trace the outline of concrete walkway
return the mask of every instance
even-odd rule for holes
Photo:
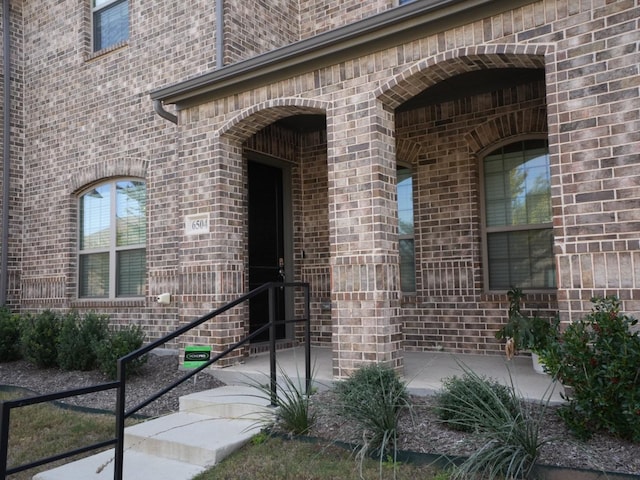
[[[462,375],[461,364],[480,375],[488,377],[505,384],[512,382],[523,397],[532,400],[547,399],[550,395],[552,404],[562,402],[560,394],[563,390],[562,386],[552,381],[550,376],[538,373],[533,369],[531,357],[519,356],[509,361],[503,356],[449,354],[438,352],[404,352],[404,378],[411,392],[420,395],[431,394],[440,389],[443,379],[455,375]],[[251,356],[241,364],[224,368],[212,370],[212,374],[229,385],[240,385],[256,381],[264,383],[269,374],[269,354],[265,353]],[[333,381],[331,350],[327,348],[312,348],[311,361],[314,381],[318,388],[328,387]],[[278,376],[281,370],[291,378],[304,377],[304,347],[277,351]]]

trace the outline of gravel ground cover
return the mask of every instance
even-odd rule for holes
[[[555,440],[544,447],[541,463],[572,468],[587,468],[640,475],[640,445],[602,435],[595,436],[588,442],[580,442],[572,438],[562,422],[555,414],[555,407],[549,407],[542,426],[542,435]],[[410,451],[465,456],[479,447],[470,435],[446,428],[433,413],[433,397],[413,396],[411,411],[406,413],[401,420],[399,448]],[[56,369],[38,369],[24,361],[0,363],[0,385],[23,387],[38,393],[47,393],[92,385],[109,381],[99,372],[64,371]],[[174,355],[151,355],[141,374],[131,379],[127,384],[127,406],[135,405],[174,380],[184,375],[178,368],[178,357]],[[331,407],[336,401],[331,390],[314,395],[313,408],[318,412],[318,421],[310,435],[328,439],[349,442],[357,440],[354,427],[335,414]],[[151,417],[166,414],[177,410],[179,397],[193,392],[215,388],[223,385],[215,376],[215,371],[199,373],[195,381],[190,379],[159,400],[144,408],[140,413]],[[68,402],[80,406],[112,411],[115,404],[115,393],[110,391],[76,397]]]

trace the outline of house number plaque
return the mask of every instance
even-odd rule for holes
[[[210,229],[209,224],[209,216],[208,212],[203,214],[199,214],[189,215],[185,217],[185,235],[195,235],[205,233],[209,233]]]

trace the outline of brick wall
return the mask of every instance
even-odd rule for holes
[[[380,0],[376,1],[344,0],[338,2],[331,0],[301,0],[299,8],[300,10],[300,38],[302,39],[314,36],[327,31],[350,24],[356,21],[364,19],[394,7],[398,5],[397,0]]]
[[[288,0],[258,0],[249,2],[224,1],[225,15],[225,52],[224,65],[235,63],[295,42],[300,39],[300,21],[296,2],[292,2]]]

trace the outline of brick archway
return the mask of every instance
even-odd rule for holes
[[[423,59],[404,70],[378,88],[374,94],[388,110],[393,110],[406,101],[439,82],[459,74],[484,69],[507,68],[523,68],[540,69],[552,63],[553,46],[546,44],[519,45],[515,44],[489,44],[452,49]]]
[[[329,103],[317,100],[292,97],[271,100],[257,104],[240,112],[220,127],[217,133],[219,137],[226,137],[233,143],[240,143],[261,129],[275,122],[280,119],[291,116],[306,114],[315,114],[324,115],[329,107]]]
[[[515,112],[495,117],[477,127],[465,135],[465,139],[469,146],[471,152],[479,156],[482,152],[498,142],[505,142],[514,137],[520,137],[523,135],[542,135],[546,136],[548,132],[547,123],[547,109],[542,107],[536,107],[525,111]]]

